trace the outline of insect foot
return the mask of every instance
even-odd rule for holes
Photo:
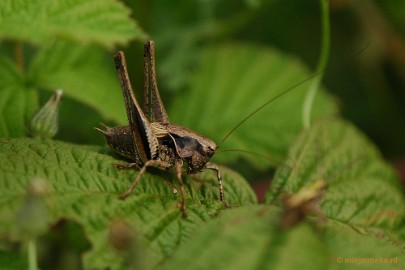
[[[226,205],[220,170],[216,165],[209,162],[218,147],[215,142],[187,128],[170,123],[169,118],[161,99],[157,85],[155,66],[154,41],[148,41],[144,46],[144,103],[142,108],[138,103],[131,85],[127,69],[125,57],[123,52],[118,52],[115,56],[115,64],[123,94],[128,121],[128,126],[115,127],[111,128],[104,125],[105,130],[95,128],[104,135],[110,147],[123,157],[130,159],[132,163],[116,166],[121,169],[138,168],[139,173],[128,189],[118,197],[123,200],[130,195],[146,171],[149,166],[165,170],[174,168],[179,185],[181,197],[180,201],[182,216],[186,217],[186,209],[185,190],[182,178],[182,167],[186,166],[186,174],[193,174],[198,173],[205,168],[216,172],[218,183],[220,200]]]

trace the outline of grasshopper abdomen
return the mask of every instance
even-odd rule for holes
[[[131,160],[136,160],[137,158],[135,153],[135,149],[133,143],[133,137],[131,133],[131,130],[129,126],[121,126],[112,128],[104,125],[105,130],[100,129],[95,127],[95,129],[102,133],[105,137],[107,144],[115,151],[122,156],[127,158]]]

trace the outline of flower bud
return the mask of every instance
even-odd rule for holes
[[[50,98],[46,104],[35,114],[31,120],[30,127],[30,132],[33,137],[47,138],[51,138],[57,134],[59,122],[58,124],[59,107],[63,91],[62,89],[58,89]]]

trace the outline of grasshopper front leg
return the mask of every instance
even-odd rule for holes
[[[183,218],[187,217],[186,210],[185,191],[184,184],[182,180],[182,168],[183,162],[177,162],[175,165],[176,176],[179,183],[180,190],[181,194],[181,209]]]
[[[220,171],[218,167],[214,164],[210,162],[207,162],[205,166],[206,169],[210,169],[216,171],[217,175],[218,184],[220,199],[225,205],[225,206],[227,205],[225,201],[224,191],[222,183],[222,176]]]

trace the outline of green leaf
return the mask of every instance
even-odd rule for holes
[[[49,140],[25,139],[1,139],[0,144],[0,204],[0,236],[11,235],[18,239],[15,230],[15,213],[20,209],[29,185],[33,179],[45,179],[47,186],[47,195],[43,196],[52,223],[62,218],[72,219],[82,225],[93,248],[84,258],[85,269],[103,269],[109,266],[113,269],[128,269],[128,257],[122,256],[112,244],[109,238],[112,228],[118,223],[123,224],[141,240],[148,243],[142,247],[155,256],[153,262],[157,264],[171,255],[178,246],[199,226],[217,215],[224,208],[219,199],[218,188],[215,172],[205,171],[198,175],[185,178],[188,215],[187,219],[182,219],[178,206],[179,194],[174,194],[172,189],[178,185],[173,175],[156,170],[159,175],[146,173],[132,194],[124,201],[117,199],[118,195],[127,189],[138,172],[131,170],[121,171],[112,166],[120,162],[109,155],[98,153],[99,147],[81,146]],[[222,167],[224,186],[227,203],[232,205],[256,204],[256,198],[246,181],[236,173]]]
[[[32,115],[34,108],[37,104],[37,94],[34,90],[30,89],[26,89],[17,87],[9,86],[1,89],[0,94],[1,98],[0,105],[0,137],[19,137],[26,136],[27,132],[27,125]]]
[[[45,46],[33,57],[33,61],[26,61],[29,65],[27,74],[22,73],[11,61],[2,57],[0,61],[0,95],[1,99],[0,104],[1,117],[0,122],[0,137],[21,137],[27,135],[27,124],[33,113],[38,107],[38,90],[43,88],[53,91],[59,88],[64,88],[66,96],[74,98],[100,111],[107,119],[111,119],[117,122],[124,122],[125,116],[117,81],[114,77],[112,60],[107,61],[99,48],[79,47],[71,43],[53,42],[55,38],[84,43],[98,43],[106,47],[110,48],[117,44],[124,44],[134,37],[140,38],[144,35],[129,18],[129,10],[120,3],[112,0],[94,1],[77,0],[71,1],[28,1],[24,0],[6,1],[0,6],[0,39],[9,38],[36,43]],[[115,88],[119,91],[109,91]]]
[[[41,88],[53,91],[59,88],[63,89],[64,95],[70,97],[91,107],[97,110],[107,119],[113,120],[122,124],[126,124],[126,117],[122,94],[117,76],[114,68],[113,55],[107,55],[100,49],[92,47],[78,47],[69,43],[57,42],[44,47],[35,57],[30,67],[29,74],[30,78]]]
[[[246,117],[265,103],[284,91],[310,77],[308,70],[296,59],[273,49],[246,44],[242,45],[227,44],[214,47],[210,47],[201,52],[201,64],[190,80],[190,89],[175,99],[169,111],[172,121],[197,131],[213,139],[219,143],[228,133]],[[304,83],[270,104],[250,118],[221,145],[221,149],[242,149],[262,154],[267,153],[270,159],[280,162],[286,154],[289,145],[298,134],[302,127],[301,112],[303,98],[306,93],[307,84]],[[334,114],[337,110],[330,97],[320,92],[315,101],[313,111],[316,117]],[[267,160],[263,160],[255,155],[250,155],[245,157],[254,165],[263,167],[269,165]],[[237,153],[224,153],[216,155],[215,159],[221,161],[235,161],[238,157]]]
[[[336,221],[329,221],[323,235],[324,242],[329,254],[328,254],[331,264],[331,269],[360,269],[360,265],[364,265],[364,269],[373,269],[377,270],[384,269],[401,269],[405,267],[404,244],[403,239],[399,240],[389,232],[385,234],[368,232],[360,232],[355,228]]]
[[[324,261],[321,243],[314,235],[309,227],[299,227],[289,232],[281,230],[277,225],[279,212],[275,207],[257,206],[255,207],[244,207],[230,211],[211,221],[202,228],[183,245],[179,248],[174,257],[167,264],[166,269],[184,269],[187,264],[189,269],[294,269],[302,263],[310,260],[314,268],[310,269],[325,269],[318,266]],[[307,246],[304,251],[301,245]],[[311,250],[312,255],[305,250]],[[286,261],[287,255],[292,255]],[[298,269],[303,269],[302,264]]]
[[[28,267],[25,258],[22,257],[22,255],[14,252],[8,252],[0,251],[0,264],[4,269],[13,270],[27,269]]]
[[[17,67],[10,61],[4,57],[0,57],[0,137],[21,137],[26,135],[28,131],[27,129],[27,125],[35,109],[37,108],[38,100],[37,92],[27,84],[23,83],[23,78]]]
[[[360,228],[373,228],[381,230],[390,230],[398,228],[405,220],[405,202],[400,184],[397,177],[392,168],[383,161],[379,152],[358,130],[348,123],[338,120],[331,120],[327,122],[321,122],[315,125],[309,130],[301,134],[292,147],[285,166],[281,166],[277,172],[266,198],[267,203],[278,202],[284,193],[293,194],[317,180],[321,179],[327,183],[326,193],[320,204],[323,213],[329,218]]]
[[[27,135],[27,126],[38,106],[38,90],[43,89],[53,92],[57,89],[64,89],[64,95],[61,109],[64,114],[60,116],[63,120],[69,115],[81,115],[77,113],[81,108],[74,107],[74,111],[64,110],[64,100],[70,98],[79,102],[81,106],[98,111],[97,117],[91,121],[88,114],[83,121],[90,121],[90,126],[96,126],[100,120],[99,113],[108,121],[114,121],[122,124],[126,124],[126,117],[122,94],[116,74],[112,56],[105,54],[101,49],[87,46],[76,46],[70,43],[57,42],[51,43],[39,50],[30,63],[27,73],[23,75],[14,64],[5,58],[0,58],[1,65],[0,84],[0,110],[2,114],[0,121],[0,137],[21,137]],[[69,135],[78,134],[82,126],[75,119],[76,123],[69,131]],[[62,130],[65,122],[61,122]],[[87,126],[86,135],[90,130]]]
[[[384,264],[384,269],[399,269],[405,266],[403,251],[398,245],[387,239],[379,239],[371,235],[362,235],[348,226],[332,220],[328,221],[321,229],[317,229],[304,222],[288,229],[280,228],[280,210],[273,206],[246,206],[223,213],[218,219],[209,221],[205,226],[193,234],[176,252],[164,269],[260,269],[353,269],[358,269],[359,264],[338,263],[338,258],[398,258],[397,263]],[[381,269],[381,264],[367,264],[367,269]]]
[[[116,44],[126,44],[130,39],[137,38],[143,38],[144,34],[136,24],[129,17],[130,10],[119,2],[114,0],[62,0],[58,1],[48,0],[35,1],[29,0],[3,0],[0,9],[0,39],[15,39],[30,42],[36,44],[45,44],[56,37],[83,43],[97,43],[107,48],[111,48]]]
[[[0,87],[3,88],[7,85],[11,84],[15,84],[21,81],[22,79],[22,75],[20,71],[16,65],[9,58],[2,56],[0,58]]]
[[[27,125],[31,119],[32,114],[38,105],[38,96],[37,92],[29,86],[23,83],[21,74],[13,63],[4,58],[0,57],[0,137],[21,137],[27,135]]]

